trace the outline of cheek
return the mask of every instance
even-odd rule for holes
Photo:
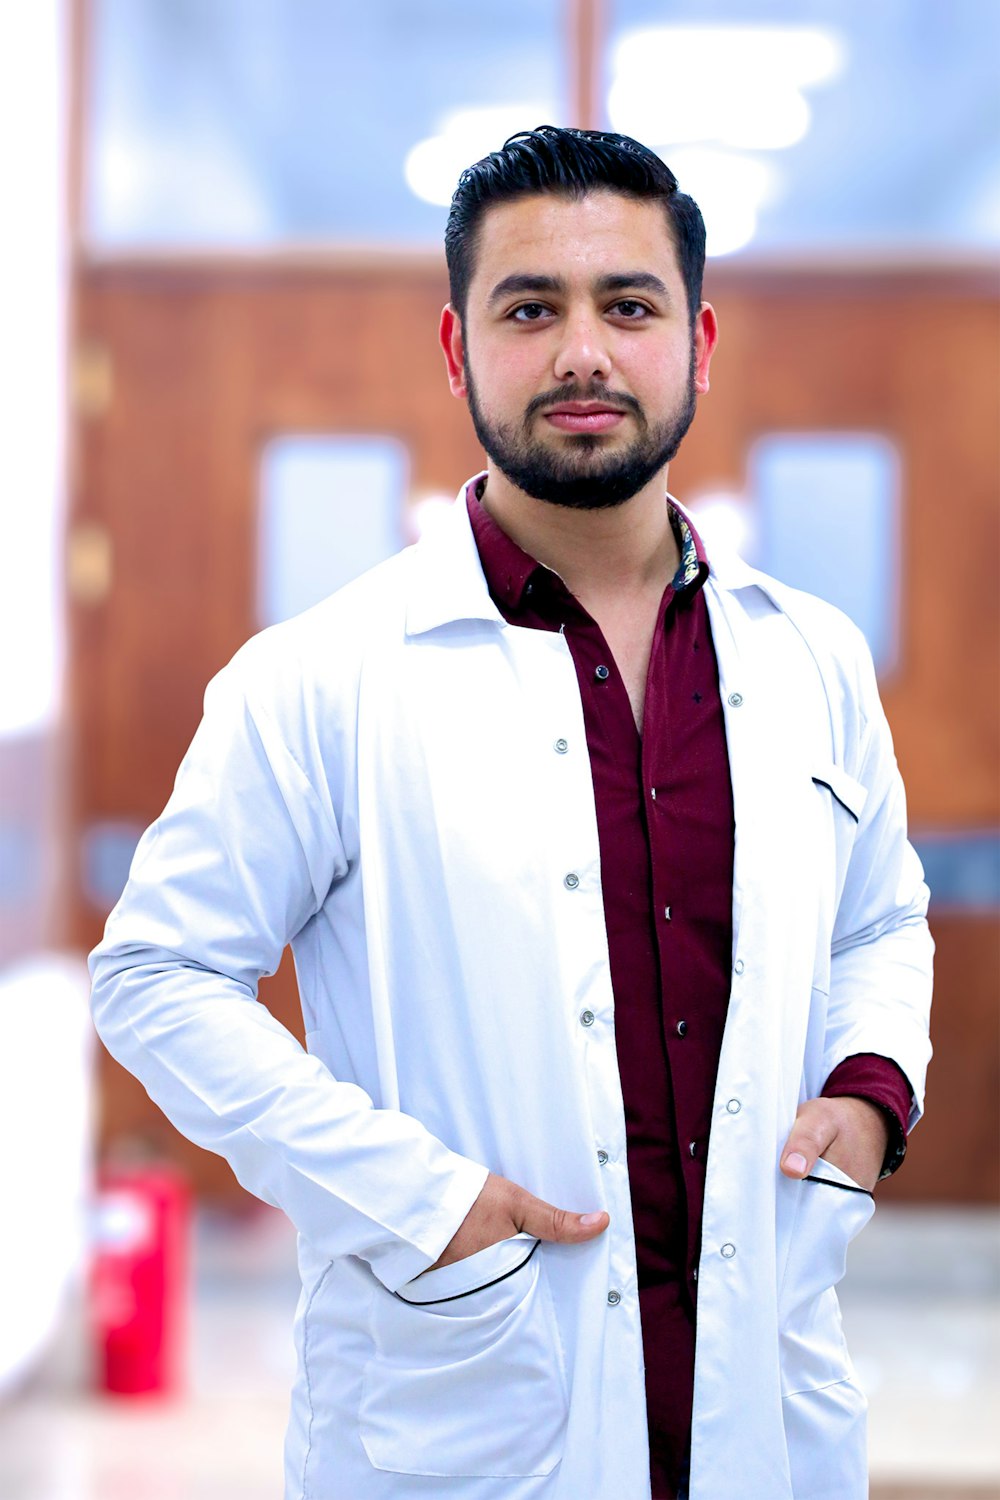
[[[690,347],[670,344],[653,348],[634,351],[635,356],[629,367],[636,380],[652,393],[659,390],[665,398],[674,394],[679,385],[687,385],[690,365]]]
[[[483,352],[476,361],[473,372],[480,404],[486,412],[509,416],[513,413],[520,415],[529,401],[539,392],[547,388],[545,373],[547,368],[536,352],[520,347],[508,347]]]

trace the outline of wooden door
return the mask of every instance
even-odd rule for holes
[[[439,261],[387,258],[363,264],[331,258],[319,261],[82,264],[77,274],[79,404],[70,538],[76,581],[71,606],[72,795],[66,834],[75,856],[96,827],[142,828],[160,811],[198,719],[205,683],[255,628],[257,473],[265,442],[285,433],[383,433],[400,439],[410,453],[413,490],[452,493],[482,462],[467,413],[448,393],[435,333],[447,286]],[[768,430],[864,429],[887,433],[899,445],[906,471],[902,664],[884,694],[916,826],[971,827],[1000,824],[996,778],[998,649],[993,621],[997,532],[995,495],[996,299],[972,276],[737,272],[712,266],[706,289],[721,316],[722,336],[712,389],[671,472],[671,488],[682,498],[708,485],[743,486],[748,446]],[[974,1202],[993,1193],[998,1154],[983,1112],[996,1089],[996,1021],[990,954],[996,951],[996,916],[939,917],[939,1052],[931,1096],[962,1101],[929,1121],[892,1193]],[[180,1141],[129,1076],[105,1058],[103,1140],[138,1137],[185,1162],[201,1192],[238,1192],[225,1163]],[[69,937],[88,949],[100,936],[105,911],[78,879],[70,902]],[[293,974],[287,962],[260,994],[278,1017],[301,1037]]]

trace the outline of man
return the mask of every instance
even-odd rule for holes
[[[903,791],[860,632],[833,608],[740,565],[710,563],[690,520],[666,493],[667,468],[707,387],[717,319],[700,295],[705,235],[699,211],[657,156],[625,137],[544,127],[518,136],[462,175],[445,238],[452,290],[440,329],[452,393],[467,401],[489,466],[464,488],[447,527],[297,619],[256,636],[208,687],[205,714],[166,811],[141,842],[128,887],[93,958],[100,1035],[189,1137],[226,1155],[243,1184],[286,1211],[300,1230],[299,1365],[286,1448],[286,1497],[614,1500],[858,1500],[865,1494],[864,1407],[843,1343],[835,1292],[849,1240],[871,1214],[874,1182],[897,1164],[922,1101],[932,951],[921,867],[906,840]],[[288,941],[295,948],[308,1053],[254,999]]]

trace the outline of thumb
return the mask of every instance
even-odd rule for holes
[[[790,1139],[782,1156],[780,1165],[782,1173],[788,1177],[800,1179],[806,1177],[814,1164],[805,1153],[794,1141]]]
[[[811,1173],[819,1156],[824,1154],[836,1134],[820,1116],[818,1111],[812,1110],[807,1104],[800,1111],[780,1157],[780,1168],[783,1174],[794,1179],[802,1179]]]
[[[565,1243],[581,1243],[595,1238],[606,1230],[610,1222],[609,1215],[604,1211],[580,1214],[555,1207],[525,1192],[517,1219],[522,1230],[543,1241]]]

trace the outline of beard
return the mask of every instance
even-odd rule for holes
[[[651,426],[638,400],[593,382],[586,390],[567,384],[531,400],[519,425],[489,420],[483,411],[467,359],[464,367],[469,408],[477,438],[490,459],[511,483],[533,498],[564,507],[591,510],[616,507],[630,500],[675,456],[696,412],[695,351],[692,343],[687,386],[674,411],[664,421]],[[550,447],[533,436],[532,421],[541,409],[573,401],[605,401],[615,409],[631,411],[639,429],[633,442],[623,450],[605,452],[601,436],[589,434],[569,435],[560,448]]]

